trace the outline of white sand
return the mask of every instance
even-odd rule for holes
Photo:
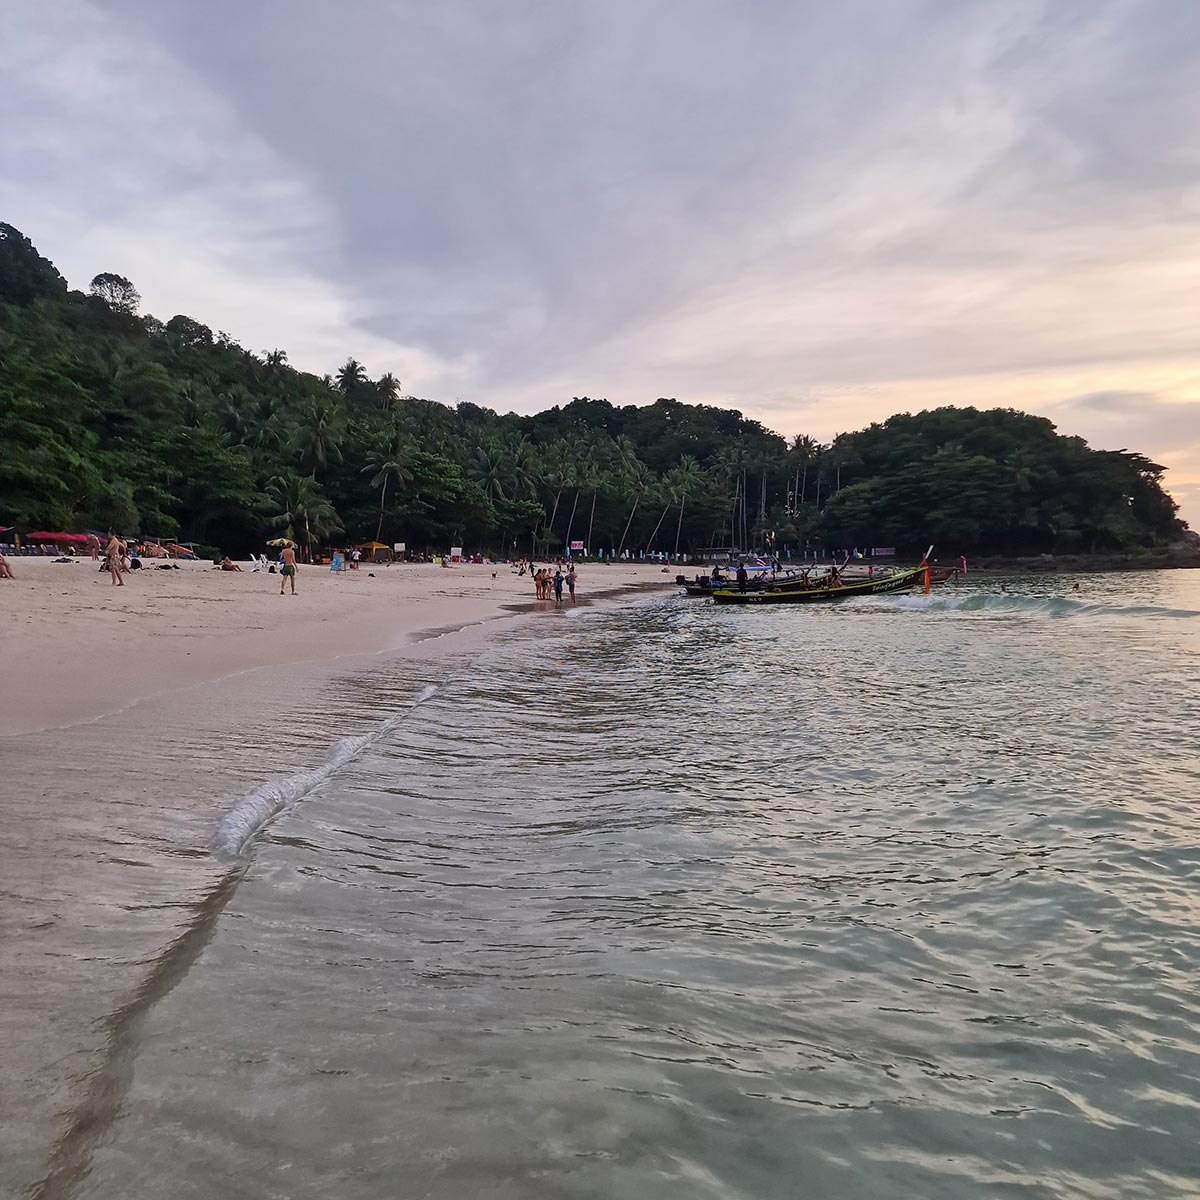
[[[425,631],[466,625],[504,614],[509,605],[535,607],[533,584],[506,566],[373,566],[335,576],[321,567],[300,567],[297,596],[279,595],[280,575],[218,572],[209,564],[185,564],[181,571],[146,569],[126,575],[126,587],[116,589],[89,559],[58,565],[49,559],[10,559],[17,579],[0,582],[1,658],[5,685],[0,691],[0,738],[89,721],[147,697],[265,666],[324,661],[398,648],[417,639]],[[584,565],[579,570],[579,598],[631,584],[672,581],[675,568]]]

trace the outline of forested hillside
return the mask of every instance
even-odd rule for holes
[[[136,288],[117,274],[98,275],[87,293],[75,292],[22,233],[0,223],[0,526],[116,529],[127,535],[172,537],[245,552],[279,531],[309,532],[315,541],[405,540],[411,547],[531,548],[545,554],[580,539],[591,548],[693,550],[709,545],[762,546],[771,532],[776,545],[892,545],[911,552],[935,541],[943,554],[1137,549],[1170,540],[1180,532],[1174,504],[1159,485],[1163,469],[1137,453],[1093,451],[1079,438],[1059,436],[1050,421],[1011,410],[952,408],[896,417],[823,445],[802,435],[788,441],[737,412],[662,399],[641,408],[581,397],[534,416],[502,415],[468,402],[453,408],[404,394],[400,381],[387,374],[373,381],[353,358],[322,378],[292,369],[283,349],[255,352],[189,316],[142,316]]]

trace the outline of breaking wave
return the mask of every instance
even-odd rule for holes
[[[1132,606],[1076,599],[1071,597],[976,593],[968,595],[943,596],[933,595],[894,596],[880,599],[879,603],[887,608],[922,612],[979,614],[1002,616],[1034,616],[1058,619],[1098,617],[1172,619],[1200,617],[1200,612],[1152,606]]]
[[[437,689],[431,684],[420,692],[409,708],[389,717],[367,733],[344,737],[334,743],[328,756],[317,766],[269,781],[243,796],[222,816],[209,844],[210,853],[221,859],[231,859],[241,855],[257,834],[278,815],[292,807],[340,769],[393,730],[409,711],[428,700]]]

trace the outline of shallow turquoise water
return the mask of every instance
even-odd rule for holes
[[[1200,1194],[1200,752],[1200,572],[1087,578],[1077,598],[1052,579],[1010,580],[1010,596],[972,587],[816,609],[727,610],[674,599],[524,622],[455,664],[448,679],[257,835],[244,879],[206,911],[177,974],[131,1026],[113,1082],[121,1108],[68,1190],[83,1196],[378,1197],[1158,1197]]]

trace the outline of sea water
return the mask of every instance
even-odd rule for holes
[[[1200,1195],[1200,572],[1088,577],[1077,595],[1054,578],[956,584],[926,596],[881,597],[826,607],[732,609],[668,597],[511,623],[332,754],[330,770],[233,797],[212,830],[211,851],[229,870],[157,982],[114,1025],[106,1060],[86,1085],[107,1100],[81,1104],[36,1195],[93,1197],[586,1198],[1128,1198]]]

